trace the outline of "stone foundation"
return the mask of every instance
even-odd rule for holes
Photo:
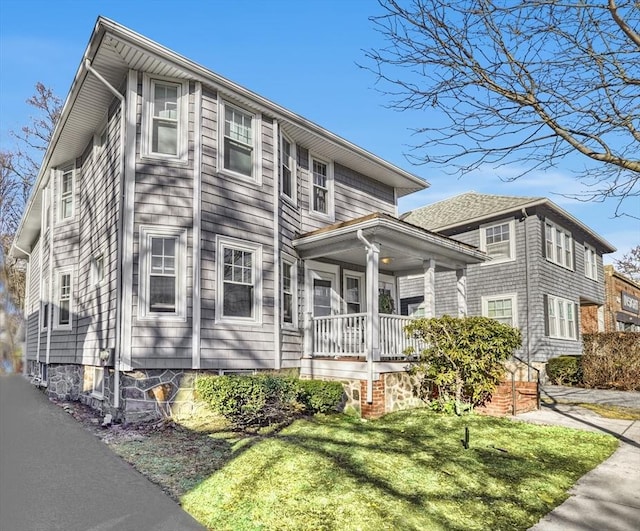
[[[82,391],[83,371],[83,366],[79,365],[62,365],[50,364],[47,369],[47,393],[49,397],[59,400],[79,400]]]

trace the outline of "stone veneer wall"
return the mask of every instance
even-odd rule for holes
[[[48,396],[59,400],[78,400],[82,391],[83,373],[83,366],[79,365],[65,365],[50,364],[47,369],[47,392]]]

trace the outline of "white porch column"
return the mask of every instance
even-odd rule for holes
[[[466,317],[468,312],[467,307],[467,267],[460,268],[456,272],[457,281],[456,285],[457,297],[458,317]]]
[[[435,305],[435,259],[430,259],[423,262],[424,270],[424,318],[432,318],[436,316]]]
[[[367,287],[367,349],[372,361],[380,361],[380,329],[379,325],[380,321],[379,308],[379,259],[380,251],[376,245],[372,245],[367,251],[366,285]]]

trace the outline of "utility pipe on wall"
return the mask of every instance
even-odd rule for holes
[[[118,200],[119,207],[122,205],[124,177],[125,169],[125,161],[124,154],[126,142],[126,98],[114,87],[98,72],[93,68],[89,59],[87,58],[84,63],[86,69],[96,77],[120,102],[120,177],[121,189]],[[116,331],[114,361],[114,400],[113,407],[117,410],[120,406],[120,373],[121,351],[121,334],[122,322],[121,311],[122,299],[121,295],[122,291],[122,274],[117,281],[116,310]],[[118,244],[118,255],[117,266],[120,271],[122,258],[122,208],[119,209]]]

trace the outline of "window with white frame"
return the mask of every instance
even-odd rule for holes
[[[296,194],[296,174],[295,159],[293,154],[295,151],[295,146],[283,134],[281,137],[280,162],[281,194],[295,202]]]
[[[584,258],[585,276],[593,280],[598,280],[597,267],[597,254],[595,248],[585,244],[584,249]]]
[[[139,319],[174,320],[186,320],[186,280],[187,276],[185,258],[187,250],[186,245],[186,230],[166,227],[155,227],[141,226],[140,231],[140,250],[139,271],[140,287],[139,292],[138,315]]]
[[[545,241],[546,259],[568,269],[573,269],[573,239],[571,233],[549,221],[545,221]]]
[[[331,166],[328,164],[315,158],[312,158],[310,209],[314,213],[316,213],[331,217],[333,213],[332,180]]]
[[[43,234],[47,232],[50,226],[50,220],[51,210],[50,206],[51,202],[50,195],[50,187],[45,187],[42,192],[42,216],[41,225],[43,229]]]
[[[282,323],[295,326],[296,322],[297,306],[296,302],[297,284],[297,277],[295,263],[283,259],[281,267],[282,277],[281,289],[282,289],[281,299],[282,317]]]
[[[47,330],[49,323],[49,313],[50,309],[49,298],[49,285],[47,280],[43,280],[41,286],[42,291],[41,292],[41,330]]]
[[[515,220],[511,221],[482,226],[480,230],[481,242],[481,248],[493,259],[484,263],[491,264],[514,260],[515,258]]]
[[[104,394],[104,368],[95,366],[93,368],[93,374],[92,395],[97,398],[103,398]]]
[[[220,320],[257,323],[261,321],[261,266],[262,262],[260,245],[240,240],[218,237],[217,251],[218,283],[221,288],[217,290],[216,307],[216,314]]]
[[[105,275],[105,265],[104,254],[101,253],[93,257],[91,264],[91,274],[92,283],[95,287],[99,285],[104,281]]]
[[[71,270],[64,271],[58,271],[56,277],[56,295],[55,299],[56,303],[54,309],[54,329],[72,329],[72,285],[73,279]]]
[[[504,294],[506,295],[487,296],[482,298],[482,315],[496,320],[504,324],[516,327],[518,326],[517,317],[517,294]]]
[[[74,170],[69,170],[63,172],[60,178],[59,201],[59,221],[66,221],[72,219],[74,214]]]
[[[577,340],[577,311],[576,304],[569,300],[549,295],[546,296],[547,312],[548,335],[553,338]]]
[[[244,178],[250,178],[259,181],[259,171],[257,171],[257,147],[256,142],[259,129],[259,121],[257,115],[238,108],[226,102],[221,102],[222,129],[221,134],[223,145],[219,152],[223,155],[219,165],[222,169]]]
[[[365,311],[363,298],[364,290],[364,275],[362,274],[351,272],[345,272],[343,278],[343,283],[344,299],[347,313],[360,313]]]
[[[145,101],[143,119],[143,155],[145,156],[186,160],[187,146],[187,107],[188,83],[154,78],[145,76],[143,88],[143,97]]]

